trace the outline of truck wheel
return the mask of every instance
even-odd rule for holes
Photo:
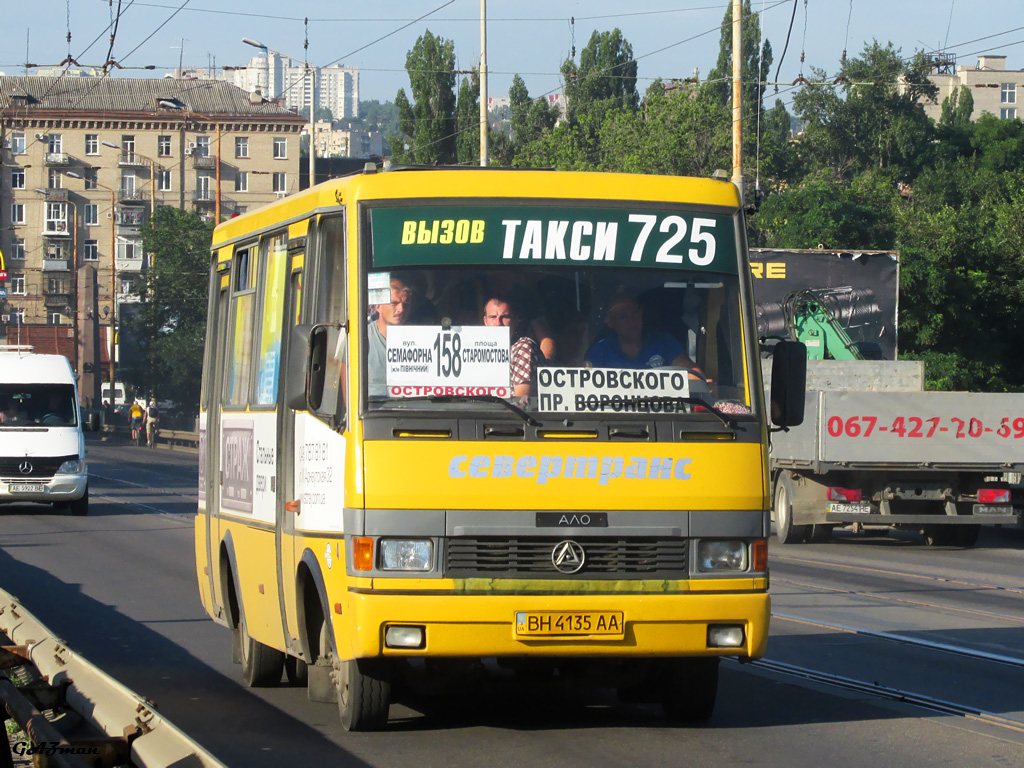
[[[247,687],[265,687],[277,685],[280,681],[284,667],[284,656],[282,652],[260,643],[249,636],[243,614],[237,630],[240,634],[241,660],[243,679]]]
[[[662,705],[665,716],[670,720],[680,722],[707,720],[711,717],[716,703],[718,682],[719,657],[708,658],[681,658],[668,660],[665,666],[662,684]]]
[[[342,725],[346,731],[372,731],[379,730],[386,726],[390,707],[391,683],[386,662],[372,659],[353,659],[338,663],[335,673],[336,678],[339,713]]]
[[[793,524],[793,517],[792,504],[793,492],[792,481],[788,473],[784,472],[778,478],[776,487],[774,513],[778,541],[782,544],[802,543],[808,534],[808,526],[797,526]]]
[[[927,546],[948,546],[956,543],[956,530],[954,526],[944,525],[926,525],[920,531],[924,539]]]

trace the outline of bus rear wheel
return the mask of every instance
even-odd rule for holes
[[[243,679],[247,687],[262,687],[275,686],[280,682],[284,667],[285,659],[283,653],[263,644],[248,635],[244,614],[239,623],[241,660]]]
[[[372,731],[379,730],[386,726],[390,707],[391,683],[386,663],[381,661],[370,659],[353,659],[337,663],[336,673],[339,714],[342,725],[347,731]]]
[[[682,658],[666,660],[664,670],[662,681],[662,708],[667,719],[678,722],[687,722],[707,720],[711,717],[716,703],[719,667],[719,657],[708,658]]]

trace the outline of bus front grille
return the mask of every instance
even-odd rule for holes
[[[564,573],[554,566],[554,551],[567,537],[510,538],[504,537],[451,537],[447,542],[445,576],[452,578],[538,577],[575,579],[668,578],[686,578],[688,540],[681,538],[584,538],[574,539],[584,550],[583,566],[575,573]]]

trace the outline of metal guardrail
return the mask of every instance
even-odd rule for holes
[[[145,768],[186,765],[213,768],[225,768],[223,764],[183,732],[155,711],[155,706],[107,675],[70,649],[8,593],[0,588],[0,630],[17,645],[8,651],[34,664],[46,685],[27,686],[23,692],[10,683],[0,683],[0,699],[6,707],[6,716],[18,720],[36,744],[45,744],[54,749],[54,754],[45,756],[48,765],[86,766],[80,746],[53,730],[39,711],[56,703],[75,712],[86,723],[110,737],[99,744],[115,760],[121,751],[131,759],[130,765]],[[100,765],[124,764],[104,761]],[[86,744],[95,746],[96,739]]]
[[[163,443],[171,447],[181,447],[198,449],[199,439],[199,433],[194,431],[166,429],[158,428],[157,433],[157,444]],[[122,438],[127,442],[131,439],[130,427],[119,425],[106,425],[101,429],[101,434],[112,434]]]

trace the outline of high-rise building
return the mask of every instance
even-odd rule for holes
[[[279,100],[289,109],[297,111],[308,108],[312,98],[309,71],[305,64],[269,51],[261,51],[243,67],[225,68],[223,78],[249,92],[258,91],[267,98]],[[357,68],[334,65],[320,68],[313,67],[316,79],[317,108],[329,108],[336,120],[358,117],[359,89],[359,74]]]

